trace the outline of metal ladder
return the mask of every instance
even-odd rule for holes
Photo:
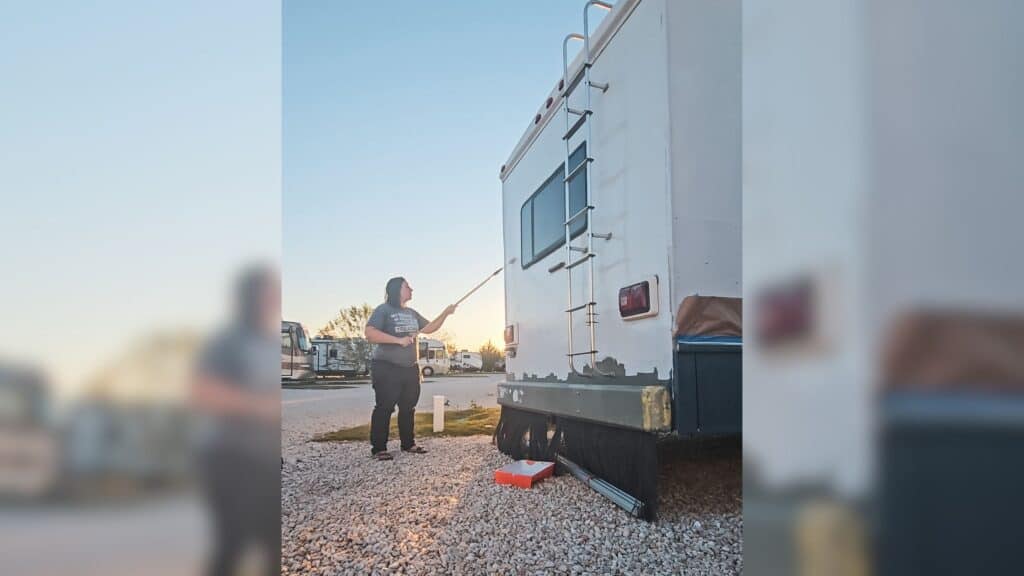
[[[589,11],[592,6],[611,11],[614,5],[598,0],[589,0],[584,8],[584,31],[582,35],[575,33],[567,35],[563,41],[563,76],[562,109],[565,120],[565,158],[563,173],[566,218],[564,225],[566,251],[564,268],[567,274],[568,296],[568,307],[566,311],[568,319],[568,359],[570,374],[584,375],[604,374],[597,369],[597,353],[595,327],[597,323],[594,271],[595,252],[593,242],[594,238],[610,239],[611,234],[597,234],[592,231],[593,221],[588,215],[593,211],[590,166],[594,161],[592,155],[592,132],[590,119],[593,114],[590,89],[596,88],[604,92],[609,88],[607,84],[595,83],[590,81],[590,70],[592,63],[590,48]],[[574,306],[573,297],[572,269],[585,264],[588,269],[588,302]],[[586,324],[589,329],[589,351],[574,352],[573,314],[581,311],[586,313]],[[570,216],[570,182],[581,170],[587,182],[585,206]],[[572,40],[582,41],[584,58],[581,68],[572,78],[568,78],[568,43]],[[570,168],[570,160],[572,153],[571,139],[584,125],[586,129],[586,155],[577,166]],[[572,229],[575,221],[586,216],[586,246],[575,246],[572,242]],[[586,106],[582,109],[572,108],[569,104],[571,92],[582,83],[586,88]],[[574,358],[578,356],[590,356],[590,374],[576,370]],[[574,253],[582,253],[579,258],[574,259]]]

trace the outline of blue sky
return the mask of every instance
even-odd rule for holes
[[[239,0],[144,3],[114,0],[99,3],[61,2],[6,2],[0,22],[0,187],[3,199],[0,221],[4,242],[0,258],[4,271],[1,304],[5,330],[0,339],[0,362],[28,363],[43,368],[63,391],[73,388],[125,354],[139,340],[161,331],[209,329],[224,317],[231,278],[249,260],[277,259],[280,249],[280,104],[281,13],[279,2]]]
[[[406,275],[416,292],[410,305],[431,318],[502,263],[501,211],[499,169],[561,74],[561,41],[567,33],[581,31],[583,2],[576,0],[497,2],[446,1],[346,2],[322,0],[285,1],[283,40],[283,230],[284,315],[315,331],[345,305],[382,302],[384,283],[393,275]],[[475,349],[489,338],[499,345],[504,321],[503,282],[500,276],[461,306],[445,327],[461,346]]]

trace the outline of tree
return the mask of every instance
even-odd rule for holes
[[[370,344],[365,338],[365,327],[373,309],[369,304],[365,303],[361,305],[355,305],[340,309],[336,317],[319,329],[318,336],[322,338],[349,338],[349,349],[369,367],[372,348]]]
[[[450,358],[460,349],[455,342],[455,335],[447,331],[443,331],[431,336],[433,338],[442,342]]]
[[[479,350],[482,361],[482,371],[489,372],[496,370],[496,363],[501,360],[503,355],[501,351],[494,345],[492,341],[488,340]]]
[[[338,315],[318,330],[318,336],[328,338],[360,338],[364,337],[365,326],[374,309],[368,303],[357,306],[350,306],[339,310]]]

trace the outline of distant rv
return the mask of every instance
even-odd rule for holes
[[[282,321],[281,334],[281,378],[287,380],[299,380],[315,378],[314,364],[315,348],[311,345],[305,329],[300,322]]]
[[[371,345],[363,338],[317,338],[312,341],[314,352],[314,370],[317,375],[324,376],[366,376],[369,372],[368,359]]]
[[[453,368],[463,371],[482,371],[483,363],[482,357],[479,353],[463,350],[455,353],[452,360]]]
[[[418,362],[421,372],[424,377],[428,377],[437,374],[447,374],[450,370],[451,363],[444,343],[439,340],[424,338],[420,338],[418,342]]]

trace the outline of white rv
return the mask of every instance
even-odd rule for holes
[[[437,374],[447,374],[450,369],[450,360],[444,343],[439,340],[420,337],[418,341],[418,362],[421,372],[424,377],[428,377]]]
[[[290,321],[281,321],[281,379],[286,380],[298,380],[315,378],[314,364],[315,348],[310,344],[307,332],[301,323]]]
[[[738,327],[741,286],[741,156],[740,1],[622,0],[615,5],[581,1],[581,30],[551,50],[554,59],[562,52],[565,73],[545,99],[501,170],[505,263],[506,381],[497,387],[503,411],[498,438],[499,449],[514,456],[563,457],[609,480],[616,488],[636,496],[631,512],[651,516],[656,498],[650,486],[628,480],[628,468],[649,471],[656,461],[656,439],[661,436],[739,435],[741,416],[741,341]],[[605,434],[629,439],[615,469],[602,467],[592,445]],[[559,445],[544,446],[536,427],[552,425],[563,432]],[[685,318],[678,314],[685,299],[692,296],[689,312]],[[592,22],[609,9],[596,29]],[[579,50],[570,62],[565,52]]]
[[[312,340],[314,352],[314,369],[316,374],[320,376],[366,376],[369,372],[369,360],[372,346],[363,338],[317,338]]]
[[[482,370],[483,364],[482,356],[478,353],[467,350],[456,352],[452,359],[453,368],[463,371],[478,371]]]

